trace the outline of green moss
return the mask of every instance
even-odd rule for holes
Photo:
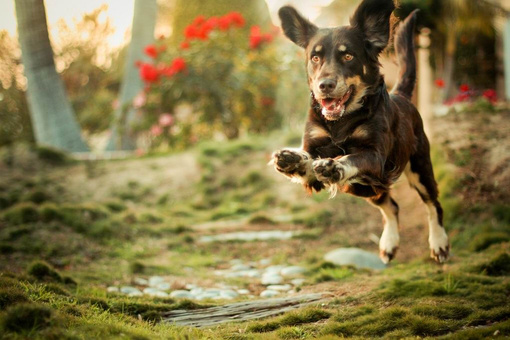
[[[383,290],[383,294],[386,299],[392,299],[404,297],[413,297],[436,296],[442,296],[448,294],[445,288],[437,282],[427,279],[419,279],[415,278],[415,279],[404,280],[400,279],[395,279],[384,285],[385,289]]]
[[[32,276],[38,280],[43,281],[52,281],[61,282],[62,278],[58,272],[51,266],[47,263],[43,261],[34,261],[28,268],[27,273]]]
[[[123,211],[127,209],[126,205],[119,201],[113,200],[111,200],[105,203],[106,208],[112,212],[119,212]]]
[[[422,316],[431,316],[440,319],[445,319],[458,320],[463,319],[470,315],[474,310],[462,304],[442,304],[434,305],[421,305],[416,306],[411,309],[414,314]]]
[[[473,313],[467,318],[468,322],[468,326],[488,325],[493,323],[510,319],[510,306],[502,306],[487,310],[479,310]]]
[[[39,189],[37,189],[30,191],[23,199],[23,201],[27,201],[32,202],[38,204],[40,204],[51,199],[50,195],[44,191]]]
[[[51,147],[47,147],[39,146],[35,149],[36,154],[40,160],[44,161],[53,165],[62,165],[70,161],[67,155],[62,151]]]
[[[510,255],[507,253],[502,253],[487,263],[480,266],[480,271],[481,271],[490,276],[497,276],[510,275]]]
[[[6,242],[0,242],[0,254],[4,254],[5,255],[14,253],[16,251],[15,247],[10,244]]]
[[[263,322],[256,322],[248,325],[247,329],[249,332],[260,333],[273,331],[283,326],[295,326],[308,323],[311,323],[327,319],[331,316],[331,313],[322,309],[316,308],[306,308],[301,310],[290,312],[280,317],[273,321]]]
[[[317,283],[329,281],[339,281],[347,278],[352,276],[355,273],[350,268],[344,267],[340,267],[338,268],[324,269],[320,269],[317,274],[313,276],[313,281]]]
[[[339,312],[334,316],[334,320],[340,322],[344,321],[348,321],[362,316],[369,315],[375,312],[375,308],[373,306],[364,305],[357,307],[353,307],[341,308]]]
[[[417,336],[436,336],[449,333],[449,332],[454,331],[460,328],[460,323],[456,322],[445,322],[445,321],[432,318],[422,317],[417,317],[411,319],[409,326],[412,333]]]
[[[15,205],[6,210],[3,214],[3,219],[10,223],[18,225],[21,224],[37,222],[39,219],[39,213],[37,207],[33,203],[29,202],[23,202]]]
[[[481,251],[486,249],[490,247],[491,245],[506,242],[510,240],[510,235],[506,233],[500,232],[491,232],[489,233],[483,233],[476,235],[470,244],[470,248],[474,251]]]
[[[28,298],[23,290],[17,287],[0,287],[0,309],[4,309],[10,306],[18,303],[27,302]]]
[[[250,224],[257,224],[274,225],[275,223],[273,220],[265,215],[259,214],[258,214],[251,217],[248,222]]]
[[[506,204],[498,204],[493,206],[493,213],[496,218],[501,222],[507,225],[507,226],[510,225],[510,205]]]
[[[4,329],[14,332],[28,332],[45,328],[50,326],[54,312],[49,308],[45,306],[36,304],[21,304],[10,307],[6,312],[6,315],[4,316],[2,321]]]
[[[144,272],[146,268],[145,264],[144,264],[139,261],[135,261],[130,264],[130,269],[131,273],[135,274],[139,274],[144,273]]]
[[[61,286],[57,284],[53,283],[49,283],[45,285],[46,292],[47,291],[56,294],[56,295],[69,296],[71,295],[69,291]]]

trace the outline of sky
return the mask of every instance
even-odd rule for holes
[[[126,33],[130,28],[133,14],[134,0],[45,0],[48,24],[53,37],[56,33],[56,24],[60,19],[64,19],[68,25],[72,27],[73,19],[79,19],[84,13],[88,13],[104,4],[108,4],[107,14],[115,31],[108,40],[111,47],[117,47],[123,44],[126,40]],[[279,21],[276,14],[278,9],[285,4],[289,4],[293,5],[312,21],[319,15],[321,6],[328,5],[333,0],[266,0],[271,13],[272,18],[275,25],[279,25]],[[16,36],[16,22],[14,0],[0,0],[0,30],[7,30],[11,36]]]

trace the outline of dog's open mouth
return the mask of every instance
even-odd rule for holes
[[[342,116],[345,113],[348,102],[352,95],[354,91],[354,87],[352,85],[341,98],[325,98],[320,101],[322,108],[322,113],[324,117],[328,120],[335,120]]]

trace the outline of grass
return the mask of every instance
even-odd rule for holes
[[[204,143],[193,149],[201,175],[173,191],[162,192],[158,187],[139,180],[127,180],[120,185],[94,188],[105,193],[97,199],[93,190],[83,193],[62,179],[69,173],[93,180],[132,161],[141,169],[157,157],[91,164],[35,158],[39,171],[12,169],[0,181],[0,330],[8,338],[72,338],[201,339],[331,339],[341,337],[376,338],[401,338],[422,337],[458,339],[492,337],[497,330],[502,337],[510,335],[509,232],[510,213],[507,204],[489,202],[466,205],[459,193],[463,183],[451,166],[469,166],[476,154],[453,154],[453,161],[441,147],[433,147],[433,158],[447,224],[451,233],[454,256],[446,266],[439,266],[420,256],[411,260],[398,257],[388,269],[378,272],[336,266],[322,260],[324,253],[337,246],[356,246],[375,250],[366,235],[381,226],[371,227],[372,209],[361,200],[341,195],[331,201],[326,192],[307,198],[303,192],[286,188],[265,164],[276,142],[270,138],[255,137],[234,142]],[[201,302],[144,296],[133,298],[106,292],[106,285],[130,285],[134,278],[155,275],[170,275],[177,286],[190,282],[209,282],[218,280],[213,270],[229,268],[232,258],[248,263],[269,258],[274,264],[301,265],[308,269],[303,291],[329,291],[337,297],[326,302],[262,320],[220,326],[203,330],[161,323],[161,312],[177,309],[198,309],[209,305]],[[296,229],[301,232],[291,240],[280,241],[200,243],[200,235],[223,232],[226,224],[236,222],[248,229]],[[226,279],[220,283],[263,290],[256,280]],[[213,223],[212,229],[201,229],[205,223]],[[275,190],[280,185],[286,194]],[[165,170],[152,164],[149,168]],[[190,193],[182,196],[180,189]]]

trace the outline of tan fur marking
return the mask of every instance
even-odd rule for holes
[[[342,44],[343,45],[340,45],[338,49],[339,49],[339,51],[343,52],[347,50],[347,47],[346,46]]]
[[[330,136],[329,132],[319,126],[313,126],[310,131],[309,134],[311,138],[315,138],[328,137]]]
[[[367,72],[366,67],[364,64],[363,69],[363,73],[365,76]]]
[[[345,82],[347,86],[356,85],[354,86],[359,86],[361,84],[361,80],[360,76],[356,76],[349,78],[345,79]]]
[[[368,131],[362,126],[360,126],[356,128],[352,134],[352,137],[357,138],[365,138],[369,136],[369,131]]]
[[[322,45],[318,45],[315,47],[315,51],[318,52],[320,52],[322,50],[323,46]]]

